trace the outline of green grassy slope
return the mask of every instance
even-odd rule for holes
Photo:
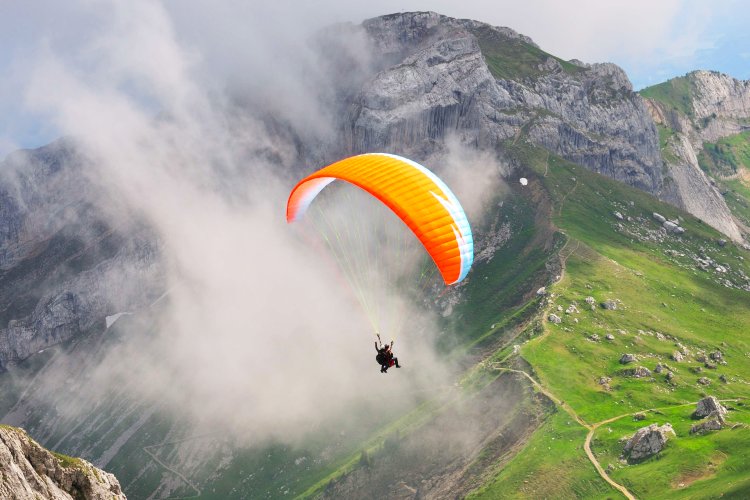
[[[579,425],[564,412],[558,412],[538,430],[520,453],[490,481],[470,494],[470,499],[528,498],[604,498],[611,493],[610,489],[597,475],[580,448],[586,436],[586,430]]]
[[[588,425],[648,408],[667,407],[696,401],[708,393],[723,398],[750,397],[750,293],[736,287],[748,283],[750,253],[731,246],[719,247],[716,242],[721,235],[694,218],[645,194],[552,156],[547,164],[545,155],[521,145],[515,153],[539,174],[554,201],[553,221],[570,238],[561,253],[568,261],[563,279],[551,289],[549,309],[564,318],[561,324],[546,323],[542,334],[522,346],[521,353],[540,382]],[[750,468],[741,466],[750,435],[743,429],[721,431],[701,437],[688,436],[692,406],[655,416],[660,423],[671,421],[678,435],[658,458],[636,465],[621,465],[617,459],[623,446],[618,440],[640,426],[627,417],[597,431],[592,446],[604,467],[613,462],[616,468],[611,477],[624,484],[638,497],[701,497],[708,491],[730,487],[744,488],[750,478]],[[599,478],[581,448],[586,430],[563,413],[546,424],[537,445],[526,447],[502,472],[475,494],[489,498],[553,496],[555,482],[545,480],[553,470],[564,490],[581,499],[620,496]],[[669,218],[679,217],[687,231],[683,236],[664,235],[651,215],[655,211]],[[726,364],[709,367],[696,360],[696,353],[721,351]],[[697,269],[694,257],[709,257],[726,268],[727,272]],[[651,369],[652,377],[632,378],[625,370],[638,365]],[[637,354],[639,361],[627,366],[618,363],[623,353]],[[669,358],[682,345],[690,352],[681,363]],[[732,423],[747,423],[746,411],[730,412]],[[565,446],[550,437],[575,434],[579,437]],[[690,483],[700,463],[712,471]],[[599,306],[605,300],[618,300],[617,310],[607,310]],[[565,309],[576,303],[579,313],[568,314],[557,310],[557,305]],[[654,373],[657,363],[668,365],[661,374]],[[665,379],[668,369],[676,375],[670,383]],[[599,384],[600,377],[609,377],[608,387]],[[698,384],[699,377],[706,377],[711,385]],[[595,298],[593,310],[584,298]],[[625,220],[614,218],[613,211],[619,211]]]
[[[724,176],[737,174],[740,168],[750,168],[750,131],[722,138],[715,143],[704,143],[703,148],[699,156],[699,163],[702,169],[710,174]]]
[[[656,100],[669,108],[675,109],[691,119],[693,117],[692,98],[694,90],[694,85],[689,74],[682,77],[678,77],[656,85],[643,89],[638,93],[643,97]]]
[[[567,74],[574,74],[586,70],[570,62],[565,61],[544,51],[533,45],[522,40],[509,38],[501,35],[488,26],[483,26],[474,30],[481,49],[491,73],[497,78],[504,79],[522,80],[541,76],[545,71],[539,68],[549,58],[556,60]]]

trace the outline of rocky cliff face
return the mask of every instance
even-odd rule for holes
[[[723,199],[688,154],[674,169],[664,169],[654,117],[669,110],[656,110],[636,93],[622,70],[613,64],[585,64],[578,61],[563,61],[539,49],[532,40],[509,29],[494,27],[476,21],[455,19],[428,12],[389,15],[367,20],[362,26],[370,40],[378,70],[352,98],[344,128],[349,152],[396,150],[419,159],[441,153],[446,136],[454,135],[467,145],[503,154],[504,147],[525,140],[585,167],[651,193],[694,214],[737,241],[742,238]],[[745,87],[725,80],[721,86],[708,85],[705,91],[708,96],[694,112],[697,118],[741,116],[746,108]],[[737,129],[733,122],[712,118],[705,134]]]
[[[351,107],[349,129],[352,150],[400,149],[416,156],[428,155],[441,148],[442,140],[449,134],[458,135],[465,143],[484,149],[501,149],[506,141],[528,140],[579,164],[645,190],[659,193],[662,181],[657,133],[642,99],[632,92],[631,84],[621,69],[611,64],[588,65],[562,61],[540,50],[530,39],[505,28],[498,28],[474,21],[453,19],[433,13],[409,13],[381,17],[365,21],[363,25],[381,59],[391,62],[364,86]]]
[[[644,90],[650,112],[655,122],[675,134],[666,139],[664,160],[673,183],[665,187],[662,198],[694,214],[736,241],[742,241],[741,232],[721,194],[700,168],[697,157],[705,142],[715,142],[721,138],[737,134],[750,129],[750,82],[737,80],[721,73],[706,71],[696,71],[687,75]]]
[[[0,497],[5,499],[24,500],[36,500],[40,498],[59,500],[83,499],[88,500],[104,500],[125,499],[118,481],[113,475],[98,469],[84,460],[56,455],[40,446],[21,429],[0,425]]]
[[[87,177],[87,161],[71,141],[62,140],[40,149],[13,153],[0,166],[0,330],[0,370],[8,363],[19,360],[47,347],[67,340],[96,326],[103,327],[105,315],[137,308],[152,301],[162,293],[162,270],[155,239],[145,226],[134,220],[122,219],[117,222],[102,210],[104,199]]]

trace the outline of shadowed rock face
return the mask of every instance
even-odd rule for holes
[[[90,500],[113,500],[126,498],[115,476],[96,468],[82,459],[59,458],[40,446],[20,429],[0,425],[0,498],[23,500],[35,500],[41,498],[59,500],[81,499]]]

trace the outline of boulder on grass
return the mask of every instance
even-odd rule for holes
[[[669,438],[675,436],[674,430],[669,422],[661,426],[654,424],[641,428],[631,437],[626,441],[623,451],[623,456],[631,463],[640,461],[655,455],[663,450]]]

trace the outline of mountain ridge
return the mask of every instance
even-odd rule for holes
[[[646,101],[636,92],[622,69],[611,63],[579,65],[561,60],[541,50],[527,38],[509,30],[474,21],[453,19],[433,13],[407,13],[366,20],[362,25],[373,45],[391,65],[380,70],[355,97],[343,128],[350,138],[350,151],[359,152],[396,146],[407,154],[419,157],[440,156],[442,140],[450,133],[476,148],[501,151],[505,142],[515,140],[523,130],[530,141],[573,162],[649,192],[696,215],[737,241],[743,239],[724,201],[705,176],[688,159],[679,165],[664,165],[659,144],[659,135]],[[393,65],[394,53],[402,60]]]

